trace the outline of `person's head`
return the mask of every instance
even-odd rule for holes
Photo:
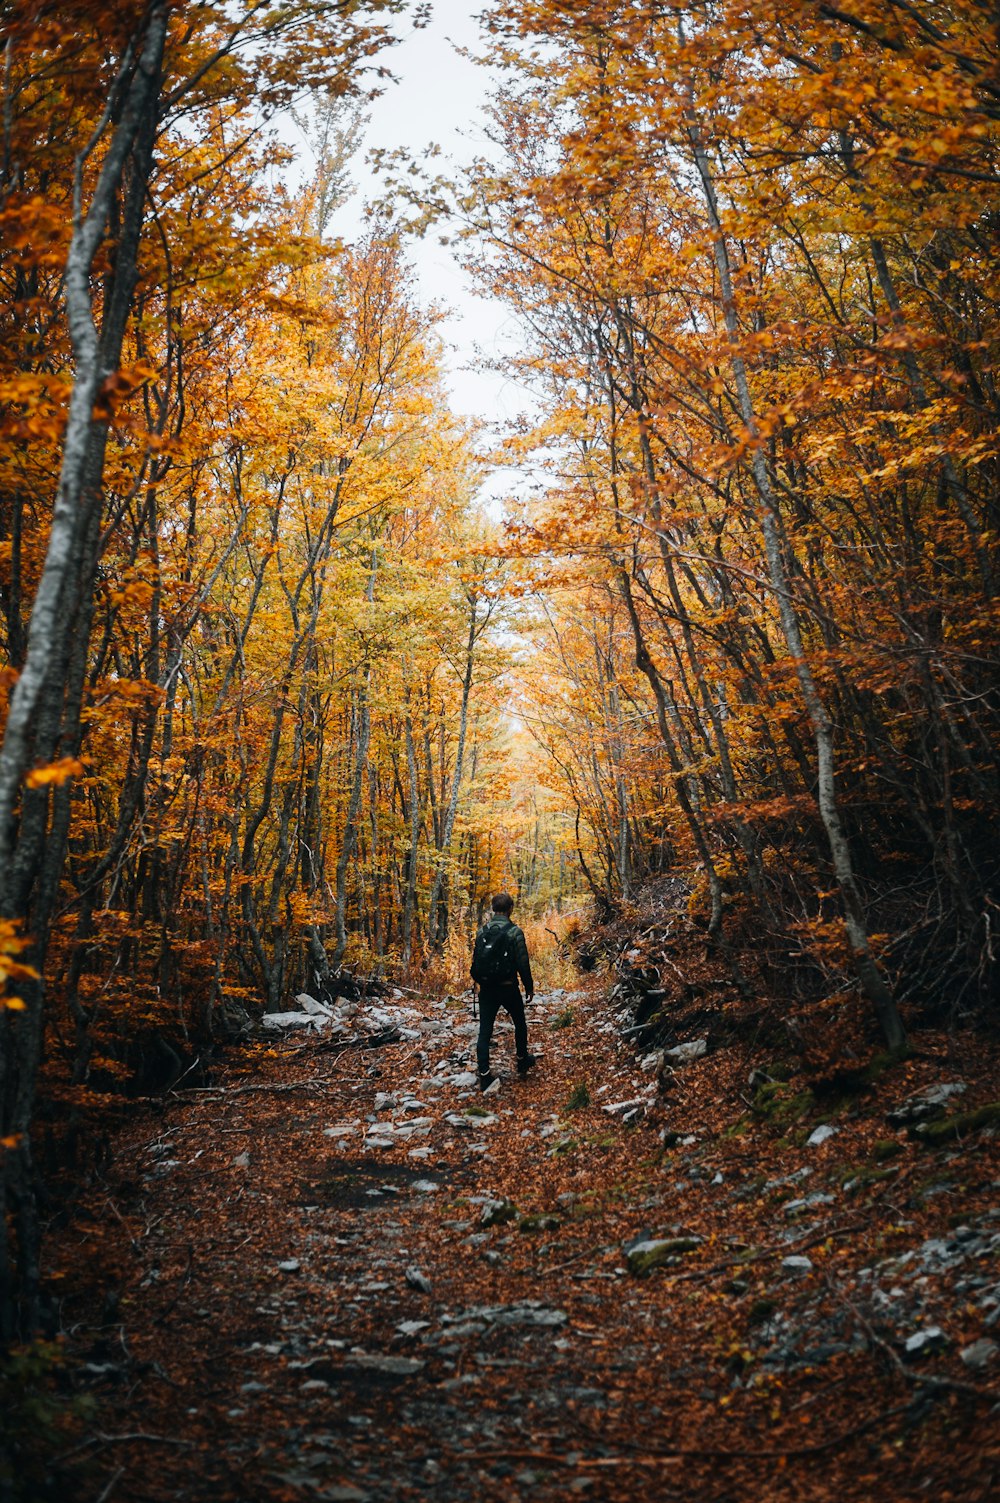
[[[492,899],[492,909],[494,913],[509,917],[512,912],[514,904],[513,899],[508,893],[498,893]]]

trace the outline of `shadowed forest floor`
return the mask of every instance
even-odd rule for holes
[[[243,1052],[205,1091],[177,1094],[131,1121],[114,1141],[111,1163],[49,1240],[50,1272],[63,1275],[63,1320],[95,1417],[54,1468],[73,1500],[307,1501],[644,1499],[989,1500],[999,1489],[1000,1173],[990,1128],[931,1148],[886,1123],[886,1113],[928,1085],[963,1081],[962,1110],[997,1099],[995,1066],[975,1036],[922,1035],[919,1054],[854,1098],[819,1106],[778,1085],[764,1106],[747,1082],[767,1056],[738,1043],[679,1068],[664,1089],[619,1040],[597,987],[541,997],[528,1015],[539,1069],[524,1083],[514,1076],[511,1030],[499,1026],[493,1056],[501,1087],[481,1098],[469,1073],[475,1029],[468,1012],[439,1000],[415,1003],[400,1043],[338,1051],[316,1037]]]

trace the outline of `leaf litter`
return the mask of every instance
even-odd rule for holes
[[[50,1250],[65,1267],[63,1313],[80,1376],[97,1402],[101,1425],[86,1443],[119,1500],[255,1503],[273,1500],[535,1499],[732,1499],[752,1490],[774,1500],[988,1499],[1000,1478],[1000,1191],[994,1126],[929,1145],[914,1136],[937,1087],[962,1085],[962,1108],[996,1097],[996,1051],[940,1035],[821,1122],[817,1108],[778,1121],[746,1109],[767,1062],[750,1042],[692,1051],[668,1078],[608,1027],[608,1001],[594,981],[584,991],[540,997],[530,1017],[538,1071],[519,1081],[508,1035],[494,1043],[501,1088],[485,1103],[474,1086],[474,1021],[438,999],[377,1020],[388,1041],[373,1049],[331,1051],[319,1037],[246,1049],[205,1093],[171,1096],[121,1131],[109,1170],[84,1193]]]

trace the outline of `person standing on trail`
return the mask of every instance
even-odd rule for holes
[[[492,898],[492,916],[477,933],[471,965],[471,976],[479,988],[479,1031],[477,1043],[478,1084],[485,1091],[497,1078],[489,1069],[489,1053],[497,1013],[502,1007],[513,1020],[518,1073],[523,1079],[537,1061],[528,1049],[528,1037],[524,1003],[533,999],[534,989],[526,941],[522,930],[510,920],[514,901],[508,893],[499,893]],[[522,999],[518,978],[524,983],[525,995]]]

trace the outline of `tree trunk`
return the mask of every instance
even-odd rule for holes
[[[68,819],[61,817],[48,829],[44,794],[26,805],[22,779],[33,761],[47,758],[63,733],[76,741],[85,675],[65,676],[65,665],[84,654],[92,611],[107,421],[93,416],[104,381],[117,370],[137,273],[138,246],[155,134],[169,6],[164,0],[154,0],[118,71],[102,122],[76,164],[73,231],[63,279],[74,367],[59,481],[45,558],[28,625],[21,674],[13,690],[0,753],[0,918],[28,925],[32,932],[31,963],[41,972],[46,954],[48,919],[64,853]],[[40,1260],[38,1220],[29,1136],[43,1036],[43,984],[39,979],[20,987],[26,1009],[0,1018],[0,1136],[14,1142],[3,1154],[0,1215],[0,1339],[5,1345],[18,1331],[27,1338],[37,1328]],[[92,268],[127,173],[129,189],[114,252],[113,271],[106,288],[102,331],[96,328],[91,283]],[[84,164],[117,113],[117,118],[87,212],[82,204]],[[6,1240],[11,1215],[16,1231],[16,1272]],[[30,895],[40,877],[43,890],[33,907]],[[41,832],[42,868],[33,859]]]
[[[753,479],[760,504],[759,517],[770,581],[776,596],[783,637],[793,662],[816,745],[818,804],[842,898],[847,935],[861,987],[871,1003],[890,1050],[900,1054],[906,1047],[906,1035],[893,996],[878,968],[869,943],[864,911],[836,794],[833,725],[808,662],[791,593],[782,546],[779,510],[760,441],[753,443],[751,466]],[[759,431],[744,360],[739,351],[739,331],[728,247],[722,227],[710,163],[697,126],[689,124],[689,135],[707,209],[727,331],[731,346],[731,361],[742,419],[751,439],[758,439]]]

